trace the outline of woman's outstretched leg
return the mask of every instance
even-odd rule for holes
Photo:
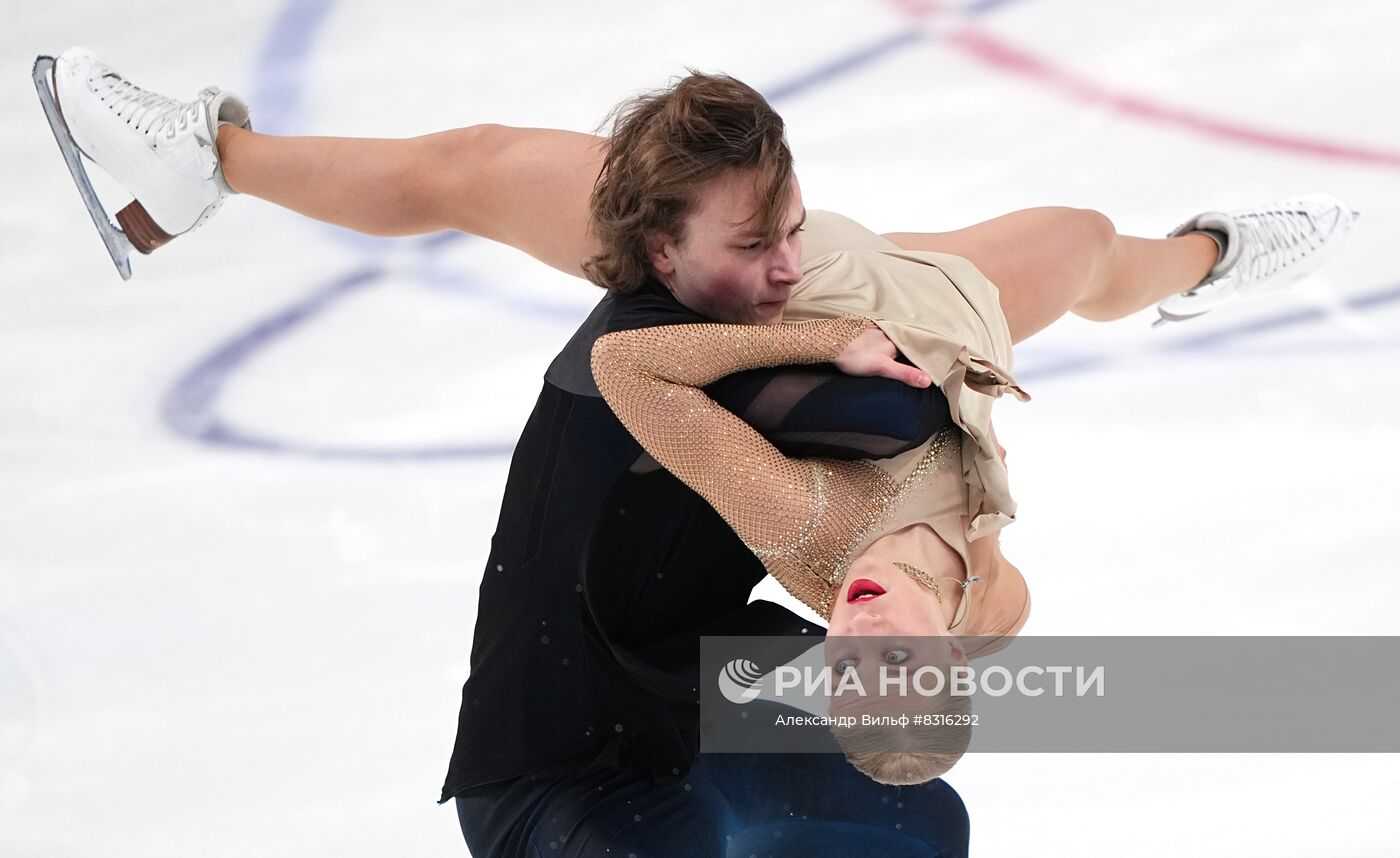
[[[137,248],[147,253],[175,237],[202,226],[218,209],[231,188],[321,220],[371,234],[400,236],[454,228],[510,244],[570,274],[581,275],[581,261],[594,253],[588,235],[589,197],[604,158],[600,138],[565,131],[482,125],[406,139],[373,139],[267,136],[250,131],[247,106],[233,95],[208,87],[193,101],[179,102],[135,86],[85,48],[73,48],[58,56],[52,68],[56,112],[73,144],[121,183],[138,201],[127,221],[140,229],[128,234]]]
[[[588,199],[602,163],[604,138],[560,130],[481,125],[405,139],[381,139],[267,136],[225,124],[216,138],[225,178],[234,189],[311,217],[370,234],[396,236],[455,229],[511,245],[564,272],[582,277],[581,261],[595,252],[588,230]]]
[[[1014,343],[1024,340],[1069,312],[1098,322],[1119,319],[1193,287],[1206,277],[1219,256],[1218,244],[1205,234],[1191,234],[1171,239],[1147,239],[1119,235],[1109,219],[1096,211],[1067,208],[1036,208],[1015,212],[950,233],[892,233],[884,236],[904,249],[950,253],[971,260],[997,287]]]

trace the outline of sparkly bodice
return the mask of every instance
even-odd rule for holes
[[[958,431],[944,429],[920,447],[886,460],[790,459],[740,419],[714,402],[699,388],[735,371],[757,367],[833,361],[870,321],[850,316],[769,326],[706,324],[676,325],[612,333],[599,339],[593,349],[592,368],[601,395],[647,452],[710,503],[787,591],[828,619],[837,589],[851,562],[876,538],[917,521],[927,522],[970,564],[961,522],[966,509],[966,489],[957,465],[961,460]]]

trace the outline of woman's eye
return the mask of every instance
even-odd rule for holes
[[[761,246],[761,242],[752,242],[754,243],[747,244],[740,246],[740,249],[747,251],[751,251],[759,249]]]
[[[854,668],[856,662],[852,659],[842,659],[835,664],[835,669],[838,674],[843,674]]]
[[[909,654],[907,651],[895,649],[886,652],[886,661],[891,664],[897,664],[901,663],[909,658]]]

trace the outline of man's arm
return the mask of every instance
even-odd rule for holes
[[[952,425],[947,400],[936,384],[920,389],[888,378],[847,376],[831,364],[757,369],[736,373],[705,387],[706,394],[748,423],[787,456],[796,458],[825,457],[844,459],[888,458],[919,446],[940,429]]]

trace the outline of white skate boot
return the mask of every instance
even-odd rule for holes
[[[1222,246],[1219,260],[1204,280],[1194,288],[1158,303],[1159,318],[1153,326],[1194,318],[1224,304],[1269,293],[1293,283],[1317,269],[1360,215],[1332,195],[1314,194],[1288,199],[1270,205],[1226,213],[1204,212],[1171,232],[1172,237],[1200,231],[1214,236]]]
[[[228,123],[251,129],[247,106],[231,94],[208,86],[191,102],[181,102],[135,87],[85,48],[72,48],[55,59],[41,56],[35,61],[34,78],[51,127],[92,217],[124,279],[130,277],[129,248],[148,254],[176,236],[196,228],[212,217],[232,190],[224,180],[215,141],[219,125]],[[120,228],[111,224],[92,188],[77,154],[85,155],[112,176],[136,198],[115,216]]]

